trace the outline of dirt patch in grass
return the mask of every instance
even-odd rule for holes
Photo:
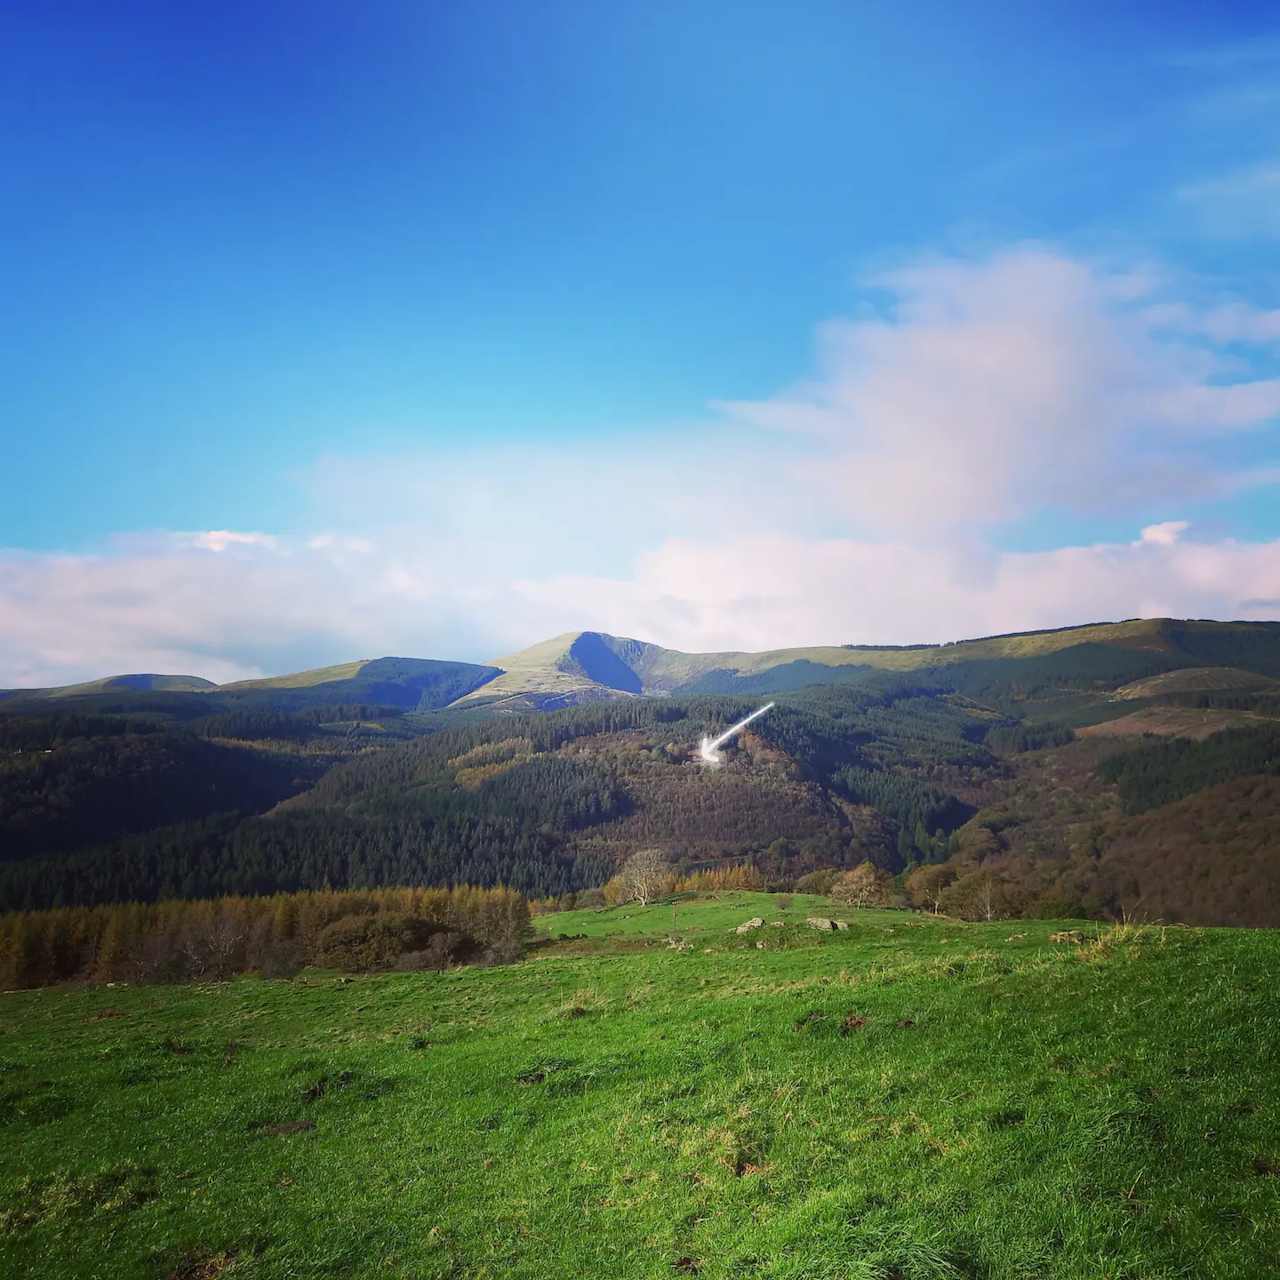
[[[186,1259],[165,1274],[165,1280],[215,1280],[234,1265],[238,1256],[236,1250],[224,1250],[215,1253],[197,1254]]]
[[[565,1069],[573,1065],[568,1059],[545,1059],[513,1077],[516,1083],[524,1085],[531,1085],[544,1083],[551,1074]]]
[[[255,1131],[261,1136],[287,1136],[313,1130],[317,1127],[314,1120],[298,1120],[258,1126]]]
[[[125,1211],[139,1206],[158,1196],[155,1169],[125,1164],[96,1174],[84,1175],[61,1173],[45,1177],[25,1179],[16,1187],[9,1206],[0,1211],[0,1233],[23,1231],[45,1222],[73,1221],[92,1214]]]

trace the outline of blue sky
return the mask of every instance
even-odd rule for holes
[[[480,659],[539,638],[538,627],[607,626],[690,648],[865,639],[907,641],[1158,608],[1276,617],[1280,595],[1280,460],[1273,403],[1280,358],[1280,23],[1265,5],[1054,5],[778,3],[73,4],[10,5],[0,17],[4,434],[7,501],[0,509],[0,683],[50,681],[150,662],[230,675],[391,650]],[[895,583],[917,555],[935,565],[960,551],[943,584],[961,592],[940,617],[900,599]],[[1108,564],[1155,549],[1169,563],[1125,562],[1122,578],[1062,577],[1063,553],[1084,548]],[[788,595],[794,560],[817,566],[805,590],[850,604],[816,610]],[[735,558],[766,580],[710,594]],[[96,608],[93,645],[67,642],[68,621]],[[1141,529],[1177,525],[1171,542],[1143,540]],[[258,590],[275,617],[242,614]],[[360,598],[363,630],[335,603]]]

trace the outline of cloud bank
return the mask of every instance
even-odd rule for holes
[[[823,642],[911,643],[1133,615],[1274,618],[1280,593],[1280,542],[1200,538],[1185,508],[1278,482],[1280,468],[1255,461],[1274,447],[1280,385],[1240,352],[1280,341],[1278,315],[1232,299],[1188,300],[1159,269],[1116,269],[1033,245],[972,259],[926,259],[874,278],[861,315],[822,328],[815,375],[763,402],[723,401],[705,421],[626,440],[524,450],[317,460],[304,475],[318,514],[305,534],[230,530],[121,536],[93,555],[0,553],[0,686],[56,684],[121,671],[191,672],[222,680],[387,653],[484,660],[560,631],[590,626],[686,649],[760,648]],[[1007,550],[1007,530],[1053,511],[1130,522],[1131,537],[1030,552]],[[1237,462],[1238,442],[1251,441],[1253,463]]]

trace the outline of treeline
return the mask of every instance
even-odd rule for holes
[[[1075,739],[1074,731],[1066,725],[1043,724],[1034,725],[1023,722],[1006,722],[993,726],[987,731],[984,738],[985,745],[998,754],[1015,754],[1065,745]]]
[[[166,722],[145,715],[129,716],[114,716],[67,713],[42,715],[0,715],[0,753],[51,750],[74,739],[106,737],[163,732],[166,728]]]
[[[1155,701],[1165,704],[1200,709],[1211,709],[1253,711],[1265,716],[1280,717],[1280,690],[1233,691],[1223,690],[1219,691],[1178,691],[1160,695]]]
[[[1280,728],[1253,727],[1220,731],[1201,741],[1172,738],[1101,762],[1099,776],[1117,786],[1126,812],[1134,814],[1177,801],[1196,792],[1237,777],[1280,773]]]
[[[331,736],[332,731],[321,726],[337,726],[342,729],[354,729],[362,724],[391,722],[394,727],[404,714],[400,708],[368,703],[347,703],[289,710],[244,707],[198,718],[187,724],[188,731],[207,738],[226,738],[250,741],[275,740],[305,741],[320,736]]]
[[[331,812],[286,812],[265,819],[223,815],[125,838],[71,855],[0,865],[0,902],[5,908],[29,910],[68,905],[317,890],[330,886],[369,888],[390,885],[506,885],[531,894],[557,894],[603,882],[613,870],[606,856],[567,849],[549,833],[509,819],[457,813],[435,820],[405,815],[380,818]]]
[[[354,971],[385,969],[437,969],[462,961],[507,962],[520,956],[529,926],[529,905],[523,895],[506,888],[461,887],[453,889],[385,889],[373,892],[324,892],[103,906],[0,915],[0,990],[75,980],[95,982],[173,982],[196,979],[217,980],[254,970],[268,977],[290,976],[306,965]]]
[[[306,761],[217,744],[186,735],[133,733],[120,736],[76,738],[51,751],[0,756],[0,861],[12,861],[93,844],[125,834],[225,811],[248,813],[265,810],[309,783]]]

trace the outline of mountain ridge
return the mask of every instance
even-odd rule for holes
[[[484,706],[492,710],[548,710],[583,702],[688,693],[764,693],[811,684],[857,682],[881,678],[936,679],[951,671],[962,684],[981,674],[981,664],[998,664],[1015,678],[1023,663],[1028,676],[1058,678],[1067,670],[1114,667],[1128,685],[1181,669],[1230,667],[1255,679],[1280,677],[1280,623],[1161,618],[1140,618],[1032,631],[1013,632],[927,645],[813,645],[754,651],[688,652],[592,629],[564,632],[486,664],[388,656],[221,684],[193,675],[124,674],[53,688],[0,690],[4,703],[63,700],[129,691],[214,694],[294,705],[342,702],[384,703],[405,711]]]

